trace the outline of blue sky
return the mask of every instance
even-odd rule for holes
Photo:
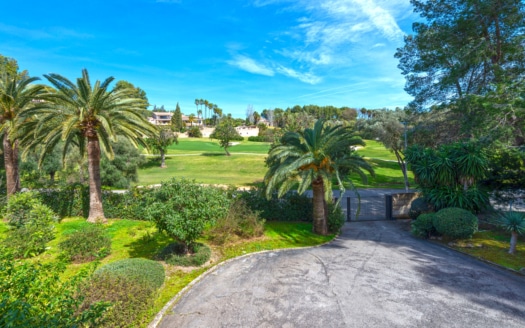
[[[397,67],[398,62],[394,57],[395,49],[403,45],[403,36],[411,31],[412,22],[417,19],[408,0],[230,0],[224,1],[192,0],[140,0],[30,1],[3,1],[2,11],[9,14],[0,18],[0,54],[17,59],[21,69],[27,69],[33,77],[49,73],[58,73],[72,80],[80,76],[82,68],[87,68],[93,81],[113,76],[118,80],[126,80],[145,90],[151,104],[173,109],[178,101],[184,114],[196,113],[194,99],[201,98],[209,100],[236,117],[244,117],[249,104],[258,112],[266,108],[282,108],[308,104],[374,108],[405,106],[412,98],[404,92],[404,78]]]

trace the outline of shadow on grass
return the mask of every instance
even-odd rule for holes
[[[206,153],[203,153],[200,155],[205,156],[213,157],[220,156],[226,156],[226,154],[224,153],[219,152],[215,153],[211,153],[210,152]]]
[[[160,164],[161,162],[160,157],[153,157],[151,158],[146,158],[146,162],[139,167],[142,169],[147,169],[159,167],[160,169]],[[165,159],[168,160],[168,158]]]
[[[169,238],[166,234],[157,232],[152,233],[148,233],[139,239],[132,242],[124,246],[129,247],[129,252],[130,258],[140,258],[155,259],[156,255],[165,247],[171,243],[173,243],[173,239]]]

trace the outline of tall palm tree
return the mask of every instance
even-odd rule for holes
[[[197,121],[199,124],[199,126],[201,121],[202,123],[202,110],[198,110],[197,113]]]
[[[20,183],[18,165],[18,159],[19,143],[17,133],[19,130],[17,129],[21,122],[21,112],[31,107],[37,107],[43,105],[38,99],[45,86],[31,84],[40,79],[35,77],[31,78],[21,77],[17,74],[12,77],[5,74],[0,81],[0,132],[3,136],[4,157],[6,173],[7,197],[15,193],[20,190]]]
[[[190,122],[191,126],[192,128],[193,126],[194,121],[195,123],[195,116],[194,114],[190,114],[188,117],[188,122]]]
[[[61,140],[63,159],[71,146],[77,146],[83,156],[87,151],[88,162],[90,205],[88,222],[106,222],[102,204],[100,168],[101,149],[111,160],[114,156],[111,142],[115,142],[118,136],[122,136],[127,139],[135,146],[142,145],[147,147],[144,136],[154,136],[158,131],[140,114],[142,103],[140,99],[131,97],[131,89],[109,89],[109,85],[115,79],[111,76],[102,82],[97,81],[92,85],[89,78],[88,71],[84,68],[81,78],[77,78],[76,85],[63,76],[56,74],[45,75],[46,79],[57,89],[43,95],[47,106],[31,109],[24,111],[25,115],[33,115],[39,119],[33,123],[34,135],[29,135],[22,141],[29,145],[28,149],[36,145],[43,145],[42,154],[49,153]]]
[[[356,173],[366,182],[365,170],[374,175],[372,167],[361,157],[354,153],[354,146],[364,144],[362,140],[354,135],[350,128],[339,125],[332,126],[325,124],[325,120],[318,120],[314,125],[313,129],[307,128],[301,133],[289,131],[285,133],[280,140],[280,144],[272,148],[266,161],[269,168],[264,179],[266,187],[266,195],[269,199],[275,190],[280,198],[289,190],[298,184],[298,193],[301,194],[311,186],[313,191],[313,233],[324,235],[328,234],[325,203],[332,200],[332,180],[336,181],[342,194],[345,190],[343,182],[351,173]],[[353,190],[354,188],[352,182],[348,180]]]

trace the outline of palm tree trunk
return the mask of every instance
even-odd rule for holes
[[[510,248],[508,252],[509,254],[513,254],[515,253],[518,237],[518,233],[514,231],[511,232]]]
[[[100,162],[101,152],[98,139],[95,135],[94,137],[88,137],[88,143],[87,147],[88,155],[89,188],[90,194],[90,207],[87,221],[93,223],[106,223],[107,221],[104,215],[102,201],[101,181],[100,172]]]
[[[312,182],[313,196],[313,232],[317,234],[323,235],[327,235],[328,233],[325,211],[324,192],[324,186],[322,178],[318,178]]]
[[[4,157],[6,173],[7,198],[20,190],[20,181],[18,163],[18,140],[12,143],[8,136],[8,131],[6,131],[4,135],[3,143],[4,151]]]
[[[161,168],[165,168],[167,167],[165,163],[165,154],[164,150],[160,150],[161,162],[160,168],[161,166]]]

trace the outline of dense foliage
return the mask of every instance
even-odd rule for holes
[[[169,264],[177,266],[200,266],[206,263],[210,259],[211,255],[211,249],[206,245],[199,243],[193,243],[188,249],[184,244],[180,243],[172,243],[167,246],[160,251],[157,257],[160,260],[162,260]],[[188,250],[191,255],[188,257]]]
[[[94,273],[94,277],[106,274],[108,274],[114,277],[120,276],[141,284],[146,284],[155,289],[159,289],[163,285],[165,277],[165,271],[163,266],[158,262],[142,258],[129,258],[112,262],[98,268]]]
[[[408,216],[409,214],[410,219],[414,220],[420,216],[420,214],[428,213],[433,212],[433,208],[431,204],[428,203],[425,198],[421,197],[418,197],[411,202],[409,211]]]
[[[411,233],[418,237],[425,238],[429,238],[434,232],[435,234],[435,229],[433,223],[435,219],[435,213],[422,213],[415,218],[411,223]]]
[[[467,210],[459,208],[449,207],[451,208],[445,208],[440,210],[434,214],[432,223],[437,232],[438,233],[452,239],[458,239],[471,238],[474,233],[478,231],[478,220],[476,216]]]
[[[245,139],[241,136],[240,136],[238,132],[235,128],[233,122],[232,118],[225,118],[219,122],[214,131],[210,134],[210,138],[219,140],[220,147],[224,149],[227,156],[231,156],[227,149],[231,146],[231,141],[241,141]]]
[[[66,260],[78,263],[90,262],[96,259],[101,259],[110,254],[111,250],[111,239],[104,227],[99,224],[91,224],[82,227],[78,230],[68,235],[66,239],[59,244],[59,248],[61,252],[61,256]]]
[[[155,201],[147,205],[145,212],[148,219],[155,223],[159,231],[164,231],[171,237],[185,246],[187,252],[189,248],[202,233],[207,226],[213,225],[216,221],[227,213],[230,201],[224,191],[217,188],[202,186],[194,182],[183,179],[179,180],[173,179],[168,182],[162,183],[160,187],[152,190],[152,197]]]
[[[84,298],[79,293],[80,286],[89,273],[85,270],[67,280],[62,280],[61,275],[65,269],[65,265],[54,263],[43,264],[28,262],[19,262],[14,260],[12,255],[6,249],[0,249],[0,327],[46,327],[50,328],[63,327],[80,327],[97,323],[107,307],[107,303],[94,302],[85,308],[80,308]]]
[[[424,148],[416,145],[409,147],[406,151],[406,160],[410,165],[418,185],[427,201],[437,210],[447,207],[458,207],[473,211],[479,211],[488,205],[488,194],[478,186],[478,182],[485,177],[488,167],[487,155],[482,144],[474,142],[460,142],[448,145],[442,145],[438,149]]]

